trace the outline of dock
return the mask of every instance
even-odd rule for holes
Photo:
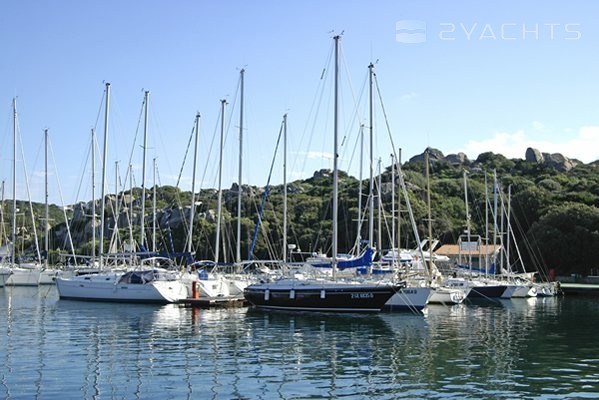
[[[566,295],[578,295],[595,296],[599,296],[599,284],[583,283],[573,283],[567,282],[569,283],[561,283],[560,285],[562,292]]]
[[[240,307],[245,305],[246,301],[243,295],[238,296],[226,296],[210,298],[204,298],[200,297],[196,298],[190,298],[184,299],[179,301],[179,304],[186,306],[200,308],[223,307]]]

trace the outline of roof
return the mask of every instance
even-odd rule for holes
[[[443,245],[433,252],[439,255],[451,256],[466,255],[472,255],[476,256],[480,254],[483,255],[491,255],[495,252],[497,252],[501,249],[501,245],[487,245],[481,244],[479,249],[473,250],[460,250],[460,246],[456,244],[447,244]]]

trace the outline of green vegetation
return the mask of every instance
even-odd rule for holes
[[[511,225],[522,256],[528,270],[546,270],[553,267],[558,275],[597,273],[599,246],[599,164],[579,164],[565,173],[544,164],[506,158],[492,153],[483,153],[475,161],[456,166],[441,158],[432,160],[430,167],[431,208],[433,235],[443,243],[455,243],[466,228],[466,206],[464,200],[464,170],[467,176],[468,198],[472,233],[485,237],[485,225],[493,230],[493,174],[496,173],[506,209],[508,188],[511,192]],[[330,252],[331,234],[332,174],[328,171],[319,171],[310,179],[288,183],[288,243],[293,243],[304,252]],[[146,248],[151,249],[154,236],[158,252],[180,252],[186,249],[191,194],[171,186],[157,187],[156,224],[153,219],[152,190],[146,191]],[[283,237],[283,187],[270,187],[254,249],[253,258],[274,259],[282,257]],[[115,214],[114,195],[107,197],[105,239],[104,250],[114,241],[122,249],[121,245],[134,239],[139,242],[140,189],[134,187],[132,197],[128,191],[119,196],[118,236],[114,236]],[[212,189],[197,193],[192,244],[197,259],[214,259],[214,245],[216,233],[217,192]],[[341,172],[339,186],[339,252],[349,252],[356,242],[358,227],[358,180]],[[411,206],[421,238],[427,235],[427,182],[423,160],[404,163],[402,170]],[[248,259],[264,188],[244,186],[242,195],[241,244],[242,259]],[[237,193],[235,187],[223,193],[221,260],[233,261],[235,255],[237,218]],[[90,204],[76,212],[77,205],[69,208],[68,218],[76,254],[91,254],[92,246]],[[57,263],[60,254],[69,253],[66,223],[61,209],[53,204],[50,208],[49,261]],[[28,203],[19,201],[17,219],[17,253],[35,255],[35,244]],[[381,176],[383,209],[380,248],[390,248],[392,199],[391,174],[389,167]],[[415,247],[415,243],[405,201],[397,185],[394,207],[402,209],[400,223],[396,230],[402,247]],[[11,239],[12,200],[4,201],[2,244]],[[44,243],[43,204],[33,204],[40,249]],[[363,181],[362,218],[367,217],[369,182]],[[374,241],[378,242],[378,206],[374,226]],[[361,229],[362,239],[367,237],[368,223],[365,219]],[[96,248],[98,252],[99,221],[96,217]],[[101,207],[96,203],[96,214]]]

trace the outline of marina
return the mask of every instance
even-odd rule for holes
[[[0,397],[8,400],[28,398],[93,399],[139,398],[148,399],[251,399],[355,398],[360,399],[438,398],[540,398],[544,399],[593,398],[599,396],[599,345],[595,339],[599,315],[595,298],[584,296],[540,297],[521,299],[465,302],[454,306],[429,305],[420,313],[337,314],[333,313],[265,312],[248,306],[199,308],[180,305],[124,304],[59,300],[55,286],[7,287],[0,289],[0,329],[5,338],[0,345]]]

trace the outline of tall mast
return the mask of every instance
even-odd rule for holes
[[[223,157],[224,135],[225,107],[227,103],[224,99],[221,102],[221,123],[220,144],[219,163],[218,186],[218,196],[217,213],[217,217],[215,253],[215,264],[219,262],[220,234],[222,198],[222,165]]]
[[[44,247],[45,257],[44,264],[45,268],[48,268],[48,258],[49,242],[48,237],[49,229],[48,231],[49,217],[48,194],[48,129],[44,129],[45,155],[45,225],[44,229],[45,235]]]
[[[494,206],[493,213],[493,258],[494,256],[493,262],[495,270],[497,271],[497,263],[498,261],[496,253],[497,247],[497,199],[498,195],[497,180],[496,172],[494,169],[493,174],[493,199],[494,203],[493,208]],[[488,271],[488,267],[485,272],[487,275]]]
[[[132,176],[133,170],[132,164],[130,162],[128,171],[129,177],[129,193],[130,191],[129,200],[129,221],[128,219],[129,231],[130,248],[131,262],[133,259],[134,246],[133,227],[133,220],[132,222],[133,216],[133,180]]]
[[[510,222],[511,206],[511,183],[508,187],[508,196],[506,220],[506,269],[508,274],[511,274],[512,270],[511,269],[510,258],[511,226]],[[503,205],[503,200],[502,203]],[[497,269],[496,272],[497,274]]]
[[[397,219],[397,239],[398,257],[400,257],[401,245],[401,223],[402,219],[401,218],[401,196],[398,196]],[[401,175],[401,166],[402,150],[403,149],[399,148],[398,153],[397,167],[398,177],[400,173]],[[400,177],[400,181],[401,183],[401,179]]]
[[[4,237],[5,239],[5,235],[4,214],[4,196],[5,182],[6,181],[2,180],[0,190],[1,197],[0,198],[0,246],[3,242]]]
[[[374,142],[373,119],[373,114],[374,110],[373,105],[373,72],[374,66],[371,62],[368,67],[369,71],[369,128],[370,150],[370,163],[369,207],[369,245],[374,248],[373,239],[374,241],[374,178],[373,173],[374,151]]]
[[[187,250],[190,254],[192,251],[193,224],[194,223],[195,211],[195,186],[196,174],[197,156],[198,144],[200,120],[200,114],[196,112],[195,125],[195,137],[193,166],[192,177],[192,187],[190,217],[189,225],[190,225],[188,238],[187,245]]]
[[[363,154],[364,130],[364,126],[365,125],[361,124],[360,129],[360,161],[359,165],[358,200],[358,208],[357,225],[356,250],[359,254],[360,250],[361,237],[362,219],[362,190],[363,178],[362,174],[363,170]]]
[[[13,156],[12,185],[13,208],[12,219],[12,253],[12,260],[13,264],[15,263],[16,249],[16,215],[17,211],[16,200],[16,154],[17,132],[17,119],[16,98],[13,98]]]
[[[152,252],[156,252],[156,193],[157,189],[156,184],[156,171],[157,167],[156,162],[156,158],[153,158],[153,199],[152,203],[153,207],[152,210]]]
[[[103,248],[104,244],[104,233],[105,211],[105,200],[104,202],[105,194],[106,170],[107,156],[108,134],[109,101],[110,97],[110,83],[106,83],[105,113],[104,130],[104,145],[103,152],[102,173],[101,196],[101,218],[100,241],[100,266],[102,267]]]
[[[432,216],[431,212],[430,189],[430,175],[429,171],[430,167],[429,165],[430,161],[429,154],[430,148],[427,148],[425,154],[425,165],[427,185],[427,208],[428,230],[428,239],[429,245],[428,249],[429,255],[428,265],[428,269],[429,277],[433,270],[433,259],[432,236]]]
[[[392,200],[391,223],[392,227],[391,232],[391,250],[395,245],[395,187],[395,160],[394,155],[395,154],[391,153],[391,176],[392,196]],[[396,253],[392,251],[393,258],[395,258],[395,254]],[[399,255],[399,247],[398,251],[397,255]],[[395,259],[391,260],[395,263]]]
[[[119,242],[120,238],[119,239],[118,225],[120,213],[119,206],[119,162],[115,160],[115,203],[114,210],[115,220],[111,243],[115,243],[115,246]]]
[[[284,114],[283,119],[283,153],[284,151],[283,158],[283,254],[283,259],[285,263],[287,260],[287,114]]]
[[[338,94],[339,66],[338,68],[339,44],[340,36],[338,35],[334,37],[335,45],[335,56],[334,79],[334,136],[333,167],[333,193],[332,216],[333,231],[332,238],[332,265],[333,277],[335,276],[337,264],[338,242],[337,232],[338,226]]]
[[[470,248],[471,236],[471,229],[470,224],[471,218],[469,210],[469,206],[467,188],[467,172],[465,169],[463,172],[464,196],[466,216],[466,230],[468,246],[468,265],[472,267],[472,257]]]
[[[381,189],[382,181],[381,158],[378,158],[378,170],[377,205],[378,213],[377,224],[378,222],[377,231],[377,248],[382,248],[382,215],[383,211],[382,204]]]
[[[141,205],[140,228],[140,248],[144,247],[145,221],[145,199],[146,187],[145,183],[146,167],[147,140],[148,121],[149,91],[145,91],[144,108],[144,138],[142,162],[142,186]]]
[[[7,240],[6,234],[4,216],[4,202],[5,198],[4,194],[5,190],[5,182],[6,181],[2,180],[1,187],[0,209],[0,244],[2,244],[4,239],[6,238]]]
[[[92,251],[91,255],[93,262],[96,255],[95,251],[96,243],[96,235],[95,218],[96,214],[95,193],[95,131],[93,127],[91,130],[91,160],[92,164],[91,168],[92,178],[92,247]]]
[[[488,176],[485,170],[485,270],[487,270],[489,265],[488,247],[489,245],[489,209],[488,186]]]
[[[237,224],[237,232],[236,255],[236,263],[240,265],[241,261],[241,212],[242,186],[242,169],[243,147],[243,122],[244,100],[244,74],[245,70],[241,68],[240,75],[240,110],[239,119],[239,147],[238,190]]]

